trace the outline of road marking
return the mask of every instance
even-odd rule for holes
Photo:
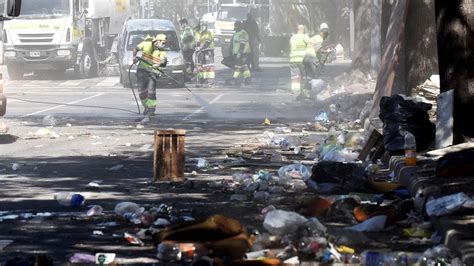
[[[64,107],[68,105],[76,104],[91,99],[102,96],[103,95],[108,93],[105,92],[103,93],[101,93],[88,97],[75,101],[49,108],[35,112],[24,115],[22,118],[39,114],[53,110]]]
[[[100,82],[92,86],[96,87],[100,87],[115,86],[117,83],[117,78],[115,77],[108,77],[106,78]]]
[[[192,113],[184,118],[182,121],[186,121],[193,117],[194,116],[204,111],[205,109],[206,108],[202,107],[196,110]],[[217,96],[214,99],[209,102],[209,105],[211,105],[215,103],[221,99],[221,98],[225,96],[225,94],[221,94]]]
[[[84,80],[70,80],[59,84],[59,86],[76,86],[80,85],[83,81]]]

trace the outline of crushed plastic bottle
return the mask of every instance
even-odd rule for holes
[[[210,166],[209,161],[207,161],[207,160],[203,158],[199,158],[197,163],[197,167],[202,169],[209,168]]]
[[[53,115],[47,115],[43,118],[42,122],[43,126],[49,127],[53,127],[57,125],[58,121]]]
[[[103,207],[102,207],[99,205],[95,205],[91,206],[86,215],[91,217],[92,216],[99,216],[103,214]]]
[[[267,213],[265,217],[264,224],[263,223],[264,228],[272,234],[277,235],[282,235],[291,234],[295,232],[309,220],[297,213],[280,210],[275,210]]]
[[[54,199],[57,200],[58,203],[63,206],[76,207],[82,206],[85,202],[85,197],[82,195],[77,193],[71,192],[59,192],[54,195]]]
[[[323,110],[324,111],[320,111],[315,117],[315,121],[317,122],[320,122],[327,123],[329,120],[327,112]]]
[[[21,168],[20,164],[16,163],[12,164],[12,167],[11,167],[13,171],[17,171]]]
[[[114,210],[116,214],[122,216],[126,213],[135,213],[139,214],[143,212],[144,212],[144,208],[141,208],[138,204],[131,202],[121,202],[123,203],[119,203],[116,205]]]

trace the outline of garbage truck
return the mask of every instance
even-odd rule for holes
[[[130,15],[130,0],[22,0],[22,13],[17,19],[5,22],[3,34],[3,40],[4,50],[3,55],[6,66],[11,79],[17,79],[22,78],[24,74],[29,72],[62,73],[69,69],[74,69],[77,78],[89,78],[97,76],[100,70],[104,69],[107,65],[116,63],[116,56],[117,38],[122,28],[124,22]]]
[[[4,22],[16,17],[20,14],[21,6],[21,0],[0,0],[0,26],[1,34],[3,34],[3,28]],[[3,78],[0,73],[0,117],[6,114],[6,108],[7,100],[3,92]],[[0,134],[4,130],[0,123]],[[2,63],[4,62],[0,62],[0,64]]]
[[[322,22],[321,15],[321,11],[317,7],[318,1],[312,0],[262,0],[259,17],[261,18],[262,50],[266,56],[276,56],[287,55],[289,52],[289,41],[291,37],[296,31],[297,25],[301,24],[306,26],[308,34],[312,35],[317,32],[318,25]]]

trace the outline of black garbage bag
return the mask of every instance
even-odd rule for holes
[[[323,161],[313,166],[311,179],[319,185],[330,183],[334,185],[333,191],[329,193],[347,193],[351,192],[372,193],[373,191],[366,177],[364,169],[361,164]]]
[[[442,157],[438,160],[437,167],[436,171],[439,176],[444,177],[474,177],[474,148],[469,148],[460,151],[447,154]]]
[[[233,55],[229,55],[231,56],[224,57],[222,61],[220,62],[224,65],[229,68],[233,69],[235,66],[235,57]]]
[[[415,136],[418,151],[423,151],[429,148],[431,144],[435,139],[435,125],[430,122],[428,112],[433,106],[430,104],[409,100],[405,100],[401,95],[394,95],[389,97],[382,97],[380,104],[380,114],[379,116],[383,123],[383,137],[385,149],[387,151],[392,155],[399,154],[403,154],[404,148],[404,137],[400,132],[400,128],[409,132]]]

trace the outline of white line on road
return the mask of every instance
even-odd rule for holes
[[[189,120],[191,118],[195,115],[196,115],[204,111],[205,109],[206,108],[202,107],[196,110],[192,113],[184,118],[183,121]],[[225,94],[221,94],[217,96],[212,100],[208,103],[211,105],[215,103],[221,99],[221,98],[225,96]]]
[[[85,81],[82,80],[70,80],[59,84],[60,88],[62,86],[75,86],[79,85],[83,82]]]
[[[102,87],[115,86],[113,85],[117,84],[118,80],[116,77],[108,77],[106,78],[100,82],[92,86],[97,87]]]
[[[105,93],[101,93],[88,97],[75,101],[60,105],[42,110],[35,112],[27,114],[21,117],[26,117],[35,115],[39,114],[53,110],[64,107],[68,105],[76,104],[91,99],[102,96],[103,95],[108,93],[103,92]]]

